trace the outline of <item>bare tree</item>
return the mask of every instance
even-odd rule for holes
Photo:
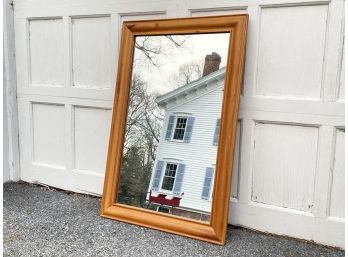
[[[173,88],[177,88],[185,85],[202,77],[204,61],[197,60],[195,61],[185,63],[180,66],[179,67],[178,71],[169,78],[169,82],[172,86]]]
[[[142,196],[147,191],[151,175],[152,169],[156,156],[156,152],[160,137],[161,126],[164,115],[157,105],[155,100],[157,95],[148,91],[145,82],[141,80],[140,76],[135,73],[132,78],[132,83],[130,92],[125,136],[125,140],[121,173],[121,181],[119,190],[118,201],[136,206],[140,204]]]
[[[160,67],[160,59],[161,55],[167,54],[168,50],[172,49],[173,47],[178,48],[183,47],[188,37],[189,36],[183,35],[178,36],[170,35],[165,36],[149,36],[137,37],[135,41],[135,49],[139,51],[138,53],[142,54],[146,61],[152,65],[156,67]],[[137,57],[134,61],[137,62],[138,61]]]
[[[155,160],[155,154],[160,136],[161,123],[162,123],[164,115],[157,105],[155,100],[157,96],[155,93],[149,93],[145,82],[141,80],[140,76],[138,74],[134,74],[132,80],[132,84],[129,97],[129,101],[125,139],[125,149],[129,148],[133,145],[141,146],[146,151],[144,151],[147,156],[146,161]]]

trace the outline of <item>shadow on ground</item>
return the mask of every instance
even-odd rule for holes
[[[99,217],[100,198],[93,197],[77,194],[71,194],[61,191],[23,183],[11,183],[4,183],[4,256],[77,256],[115,256],[125,257],[130,256],[153,257],[202,256],[246,256],[250,257],[255,256],[259,257],[266,256],[298,257],[305,256],[344,256],[344,252],[339,250],[304,242],[298,240],[279,237],[237,228],[229,228],[225,246],[219,246],[199,241],[106,219]]]

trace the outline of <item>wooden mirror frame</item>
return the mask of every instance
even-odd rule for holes
[[[101,216],[108,218],[172,233],[223,245],[225,243],[230,194],[233,160],[240,94],[243,74],[248,14],[236,15],[190,18],[140,21],[128,21],[123,23],[115,96],[107,160],[103,194],[100,212]],[[220,135],[217,152],[215,178],[210,223],[134,207],[123,204],[116,203],[119,182],[128,105],[128,97],[130,89],[135,38],[137,36],[194,34],[207,33],[225,33],[230,33],[229,46],[225,77],[222,107]]]

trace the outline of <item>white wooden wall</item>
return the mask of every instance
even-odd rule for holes
[[[344,117],[343,26],[343,0],[218,0],[174,1],[106,0],[16,0],[15,5],[15,21],[20,147],[21,179],[85,193],[100,194],[102,189],[115,80],[121,24],[123,20],[183,17],[245,13],[250,14],[244,82],[240,108],[239,135],[234,168],[234,195],[231,199],[229,222],[263,231],[306,239],[329,245],[344,247]]]
[[[3,183],[12,180],[16,181],[19,180],[19,159],[18,136],[18,126],[16,84],[16,73],[14,37],[14,13],[11,4],[11,0],[3,0],[3,12],[4,16],[3,21],[3,48],[3,109],[3,152]]]

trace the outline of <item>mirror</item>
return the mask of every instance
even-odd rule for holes
[[[121,175],[116,202],[119,203],[208,222],[210,221],[211,206],[221,113],[225,74],[230,33],[212,33],[210,34],[147,36],[137,36],[135,40],[131,85],[128,102],[128,112],[121,167]]]
[[[247,15],[217,17],[125,22],[123,28],[112,124],[101,211],[102,216],[135,224],[141,225],[220,244],[224,243],[226,230],[232,167],[240,89],[242,77],[246,35]]]

